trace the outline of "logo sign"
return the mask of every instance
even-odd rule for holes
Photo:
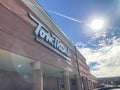
[[[36,36],[36,41],[40,42],[40,39],[44,39],[44,41],[45,41],[50,45],[56,49],[61,53],[68,57],[70,56],[69,48],[65,46],[57,36],[52,33],[40,22],[33,16],[32,15],[31,13],[28,13],[29,17],[37,24],[37,26],[34,32]]]

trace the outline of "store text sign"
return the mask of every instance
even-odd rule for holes
[[[33,16],[31,15],[33,14],[29,13],[28,14],[31,20],[32,19],[37,25],[37,27],[36,27],[34,32],[36,36],[36,41],[40,42],[39,38],[40,39],[44,39],[44,41],[45,41],[50,45],[66,56],[69,57],[70,55],[69,48],[65,46],[57,36],[52,33],[40,22]]]

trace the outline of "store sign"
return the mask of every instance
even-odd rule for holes
[[[28,12],[29,17],[37,24],[37,26],[34,32],[36,36],[36,41],[40,42],[39,39],[44,39],[44,41],[45,41],[50,45],[66,56],[69,57],[70,55],[69,48],[65,46],[57,36],[52,33],[40,22],[34,17],[29,13]]]

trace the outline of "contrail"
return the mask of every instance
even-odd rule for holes
[[[80,24],[84,24],[88,26],[89,27],[91,27],[91,24],[90,23],[85,21],[86,20],[80,20],[67,16],[60,13],[49,10],[46,10],[51,13],[62,17],[72,21],[76,22]],[[110,26],[108,26],[105,28],[112,29],[114,28]]]
[[[73,18],[59,13],[49,10],[47,11],[56,15],[60,16],[73,21],[81,24],[82,23],[87,23],[85,21],[81,21]]]

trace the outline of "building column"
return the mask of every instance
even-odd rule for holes
[[[88,86],[88,82],[86,78],[87,77],[82,77],[84,86],[84,90],[89,90]]]
[[[87,77],[85,77],[86,85],[86,90],[89,90],[88,81]]]
[[[69,71],[65,70],[67,71],[64,71],[63,76],[64,74],[64,86],[65,90],[70,90],[70,84],[69,75]]]
[[[82,85],[81,87],[82,83],[80,82],[80,78],[79,75],[76,75],[77,88],[77,90],[82,90]]]
[[[82,90],[85,90],[85,88],[83,76],[81,77],[82,83]]]
[[[33,68],[33,89],[31,90],[43,90],[43,80],[42,67],[40,62],[34,62],[33,64],[32,62]]]
[[[92,89],[93,90],[94,88],[93,81],[92,83],[91,81]]]
[[[91,88],[91,81],[89,79],[89,90],[93,90]]]
[[[91,82],[92,81],[88,80],[88,86],[89,90],[91,90]]]

